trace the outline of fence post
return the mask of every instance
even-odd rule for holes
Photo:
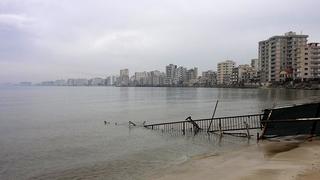
[[[249,139],[251,138],[250,134],[249,127],[248,123],[245,121],[244,123],[246,128],[248,140]]]
[[[182,132],[183,130],[183,135],[185,135],[185,122],[183,122],[183,129]]]
[[[221,124],[221,118],[219,118],[219,130],[221,136],[223,134]]]

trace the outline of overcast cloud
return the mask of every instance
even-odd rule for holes
[[[131,74],[136,71],[149,71],[157,69],[164,72],[165,65],[172,63],[188,67],[197,66],[202,71],[211,69],[215,70],[217,62],[230,58],[239,64],[249,63],[250,59],[257,57],[258,41],[290,31],[302,32],[309,35],[309,42],[320,42],[320,0],[224,0],[219,1],[207,0],[203,1],[195,0],[100,0],[0,0],[0,82],[38,81],[82,77],[90,78],[98,76],[103,77],[113,74],[118,74],[120,68],[129,68]]]

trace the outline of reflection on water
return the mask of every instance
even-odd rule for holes
[[[204,134],[182,136],[175,133],[164,133],[153,131],[138,127],[128,128],[128,120],[140,124],[145,120],[149,123],[182,120],[191,115],[194,119],[211,117],[216,100],[219,99],[216,117],[256,113],[275,104],[282,105],[309,102],[319,99],[319,91],[290,90],[280,89],[223,89],[201,88],[124,88],[102,87],[0,87],[0,179],[56,179],[60,178],[123,179],[140,179],[144,173],[184,161],[193,156],[210,152],[219,152],[227,150],[234,150],[249,143],[254,143],[255,139],[249,142],[244,138],[226,136],[221,139],[217,136]],[[105,126],[104,121],[111,122]]]

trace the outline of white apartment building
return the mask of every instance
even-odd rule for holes
[[[228,60],[218,63],[217,68],[217,83],[220,84],[229,84],[231,83],[231,79],[232,71],[235,66],[236,63],[235,62],[230,60]]]
[[[297,51],[298,55],[297,66],[297,79],[304,81],[312,79],[319,79],[320,77],[320,48],[319,43],[308,43],[308,44],[303,47],[302,47]]]
[[[278,82],[286,78],[290,78],[295,79],[297,76],[297,50],[306,45],[307,41],[308,35],[298,35],[293,32],[288,32],[281,36],[275,36],[271,37],[267,40],[261,41],[259,43],[259,60],[261,71],[261,82],[265,83],[266,82]]]
[[[181,83],[186,82],[187,78],[187,68],[185,68],[181,66],[177,68],[176,71],[174,81],[173,83],[177,85],[179,84],[183,84]]]

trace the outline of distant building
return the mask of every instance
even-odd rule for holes
[[[89,80],[87,79],[81,78],[79,79],[75,79],[74,82],[74,86],[88,86],[89,84]]]
[[[39,84],[42,86],[54,86],[54,84],[55,86],[54,81],[44,81]]]
[[[68,79],[67,82],[67,86],[73,86],[74,84],[74,79]]]
[[[232,84],[237,85],[235,84],[242,85],[250,84],[254,83],[254,84],[258,83],[259,80],[258,75],[258,71],[253,67],[247,64],[243,64],[245,65],[239,65],[238,67],[234,67],[232,71],[231,80]]]
[[[114,86],[118,84],[120,78],[118,77],[120,76],[114,76],[110,77],[112,78],[112,85]]]
[[[24,86],[31,86],[32,84],[32,82],[20,82],[19,85]]]
[[[231,81],[232,70],[235,66],[235,62],[230,60],[228,60],[218,63],[217,68],[217,83],[220,84],[229,84],[231,83],[230,79]]]
[[[201,86],[207,87],[211,87],[217,84],[217,73],[211,70],[206,71],[202,72],[202,75],[200,81]]]
[[[252,66],[255,70],[260,71],[260,66],[259,59],[251,59],[251,68]]]
[[[186,84],[189,86],[193,86],[198,83],[198,68],[196,67],[193,68],[188,70],[187,71]]]
[[[54,83],[55,86],[63,86],[67,85],[66,81],[62,79],[58,80],[57,79]]]
[[[147,72],[143,71],[145,72],[135,72],[134,79],[134,85],[137,86],[143,86],[147,85]]]
[[[299,79],[303,81],[305,81],[313,79],[320,79],[320,48],[319,43],[310,43],[298,49],[297,72],[297,79]]]
[[[166,85],[173,85],[173,84],[176,74],[177,65],[171,64],[170,64],[166,66],[166,79],[165,81]]]
[[[238,70],[239,70],[238,77],[239,80],[238,81],[243,84],[245,84],[252,83],[257,81],[257,75],[258,77],[257,70],[255,68],[247,64],[243,65],[239,65]]]
[[[177,85],[181,85],[185,82],[187,81],[187,68],[185,68],[181,66],[176,69],[175,77],[173,83],[173,84]]]
[[[105,79],[101,78],[97,78],[99,77],[91,79],[89,81],[89,85],[94,86],[104,86],[105,84]]]
[[[151,78],[151,85],[156,87],[158,86],[162,86],[164,85],[165,75],[165,74],[157,70],[153,71],[150,72]]]
[[[289,32],[281,36],[275,36],[271,37],[267,40],[261,41],[259,43],[259,61],[261,69],[261,82],[278,82],[287,79],[287,78],[296,79],[297,75],[297,50],[306,46],[307,42],[308,35],[298,35],[293,32]]]
[[[105,85],[108,86],[112,86],[112,78],[113,77],[109,76],[105,79]]]
[[[119,85],[120,86],[128,86],[129,84],[129,70],[127,69],[122,69],[121,71],[120,69],[120,73],[119,82],[120,80]]]
[[[232,70],[231,79],[230,77],[231,84],[233,84],[234,85],[239,83],[239,68],[238,67],[234,67]]]

